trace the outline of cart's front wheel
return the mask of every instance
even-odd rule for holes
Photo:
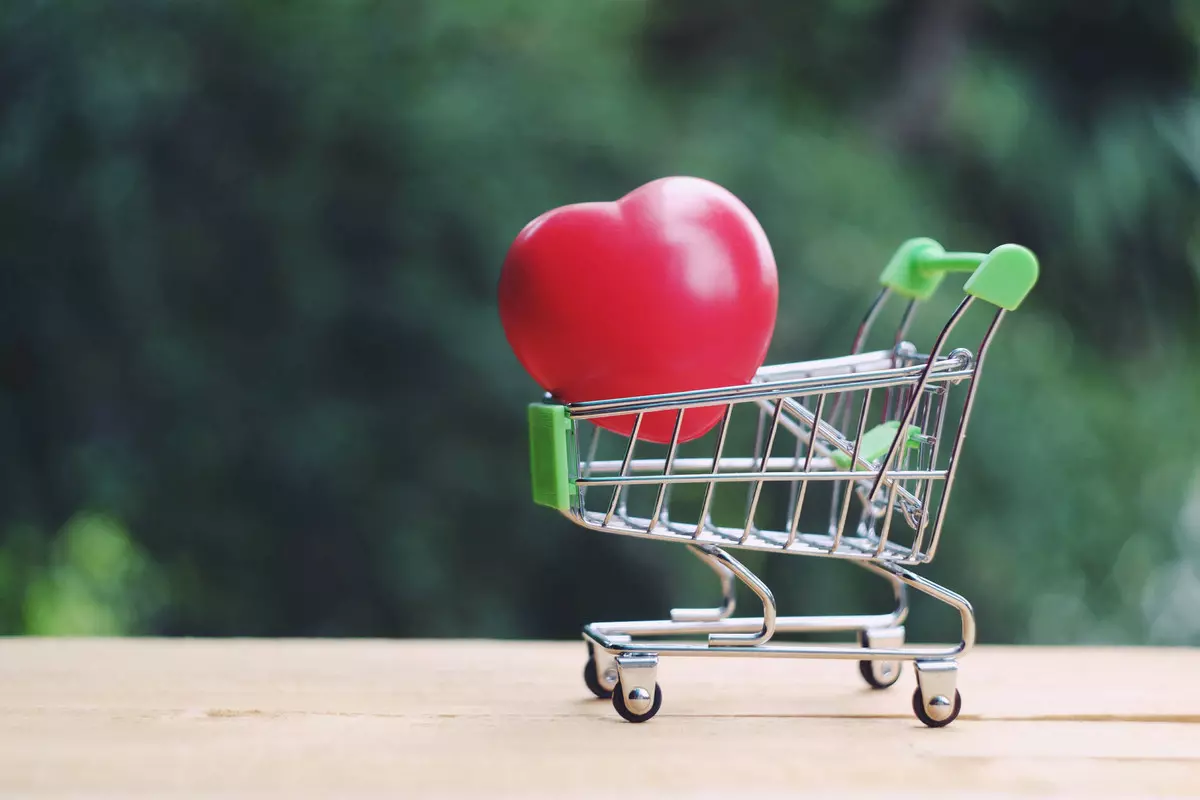
[[[585,664],[583,673],[584,681],[588,689],[599,699],[609,699],[613,694],[613,689],[606,689],[601,683],[595,658],[590,657]]]
[[[628,698],[622,684],[618,681],[612,693],[612,701],[615,709],[621,717],[630,722],[637,723],[648,721],[659,711],[662,701],[662,694],[660,686],[655,682],[652,701],[649,693],[644,687],[636,687],[630,690]],[[631,705],[639,711],[631,709]]]
[[[932,728],[945,727],[955,720],[961,711],[962,701],[960,692],[955,689],[952,707],[948,698],[941,695],[934,696],[928,704],[926,702],[919,687],[914,691],[912,703],[915,715],[925,725]]]

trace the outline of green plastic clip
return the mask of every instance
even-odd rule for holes
[[[878,425],[863,435],[859,451],[859,458],[869,463],[876,463],[886,455],[899,428],[899,421],[893,420]],[[921,442],[921,430],[918,426],[910,425],[901,450],[917,448]],[[831,458],[840,471],[849,471],[851,466],[851,457],[837,450]]]
[[[571,508],[577,493],[577,487],[571,476],[576,467],[575,424],[563,406],[543,403],[532,403],[528,408],[531,479],[533,499],[537,504],[565,512]]]

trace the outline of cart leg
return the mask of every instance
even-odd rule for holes
[[[777,608],[772,592],[762,580],[726,551],[718,547],[704,544],[700,549],[709,557],[729,571],[751,589],[763,604],[763,616],[760,630],[750,634],[728,633],[711,633],[708,638],[709,646],[760,646],[765,644],[773,637],[776,627]]]
[[[971,604],[962,596],[898,565],[882,563],[880,566],[909,586],[954,608],[960,614],[962,638],[958,646],[944,655],[917,657],[914,662],[918,685],[913,696],[913,710],[918,719],[929,727],[942,727],[954,721],[961,709],[961,696],[956,687],[958,666],[956,658],[966,654],[973,648],[976,637],[975,617]]]
[[[721,607],[706,609],[672,609],[670,617],[673,622],[711,622],[726,619],[735,611],[736,603],[734,573],[717,559],[697,547],[689,545],[688,550],[707,564],[717,575],[720,581],[723,600]]]
[[[926,661],[916,660],[915,665],[918,685],[913,697],[913,710],[919,720],[929,727],[942,727],[951,723],[958,715],[961,709],[961,696],[956,687],[958,666],[956,661]]]
[[[959,594],[914,573],[898,565],[883,563],[875,566],[885,570],[907,585],[950,606],[959,613],[961,624],[961,641],[957,647],[938,657],[948,660],[965,655],[973,648],[976,636],[975,616],[970,602]]]
[[[643,722],[652,718],[659,710],[662,700],[662,693],[657,682],[658,655],[654,654],[624,655],[616,657],[618,680],[612,695],[614,707],[623,718],[630,722]]]
[[[856,563],[861,567],[887,580],[891,587],[896,604],[896,609],[892,612],[893,624],[884,627],[889,627],[902,625],[906,619],[909,611],[909,604],[907,587],[905,582],[891,570],[886,569],[871,561],[860,561]]]

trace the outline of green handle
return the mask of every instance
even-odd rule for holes
[[[881,284],[905,296],[918,300],[927,300],[938,287],[948,272],[972,272],[963,288],[966,293],[1010,311],[1018,307],[1037,282],[1039,269],[1036,257],[1027,248],[1014,244],[1003,244],[987,254],[948,252],[936,241],[926,238],[908,240],[899,249],[885,268],[880,278]]]

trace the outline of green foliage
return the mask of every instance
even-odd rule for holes
[[[0,630],[204,634],[568,636],[583,619],[659,615],[672,604],[710,601],[707,569],[676,549],[583,533],[529,500],[525,407],[540,395],[507,348],[495,310],[495,282],[507,244],[526,221],[556,204],[615,197],[664,173],[707,176],[741,196],[762,220],[781,266],[781,311],[772,361],[844,352],[882,266],[902,240],[929,235],[952,249],[985,252],[1007,240],[1031,247],[1043,267],[1040,285],[1004,327],[989,361],[934,576],[967,592],[980,613],[982,638],[994,641],[1200,641],[1183,610],[1200,583],[1197,547],[1200,254],[1199,20],[1193,2],[1159,3],[810,3],[449,1],[51,3],[13,0],[0,8],[0,238],[5,284],[0,329]],[[761,563],[782,602],[844,612],[878,600],[877,588],[838,565]],[[928,343],[953,299],[936,297],[911,334]],[[581,297],[578,313],[605,319]]]
[[[100,515],[82,514],[68,521],[53,550],[49,567],[28,583],[24,603],[24,628],[27,633],[37,635],[112,635],[143,632],[145,620],[153,616],[163,601],[163,588],[145,556],[118,522]]]

